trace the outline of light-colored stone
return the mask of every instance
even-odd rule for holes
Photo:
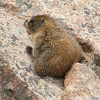
[[[62,100],[91,100],[92,96],[95,97],[96,97],[100,98],[100,80],[92,70],[92,69],[88,67],[83,64],[77,63],[75,63],[72,67],[69,73],[66,74],[64,82],[65,89],[63,94],[62,96]]]
[[[62,96],[62,99],[60,100],[91,100],[91,95],[89,90],[85,89],[77,91],[78,90],[72,90],[73,87],[67,87],[67,89],[66,87]]]
[[[74,34],[78,37],[87,40],[85,41],[90,40],[94,46],[96,50],[100,51],[100,33],[99,29],[100,25],[99,18],[99,8],[100,4],[99,0],[0,0],[0,54],[4,54],[4,58],[8,63],[9,61],[9,65],[19,78],[23,81],[28,84],[28,88],[43,98],[42,99],[51,100],[60,100],[63,89],[64,88],[62,79],[54,79],[49,77],[43,78],[37,76],[34,71],[34,66],[30,58],[26,53],[25,49],[27,45],[32,45],[31,42],[28,37],[25,29],[23,26],[24,20],[29,19],[32,15],[43,14],[49,14],[54,17],[60,19],[62,23],[63,22],[65,23],[64,27],[68,26],[68,27],[73,29]],[[75,73],[73,70],[73,74],[78,75],[79,80],[77,83],[77,79],[72,75],[65,79],[68,79],[72,81],[67,84],[68,85],[69,85],[68,89],[67,89],[67,85],[64,92],[64,98],[66,98],[66,92],[73,95],[73,100],[75,100],[74,95],[80,98],[78,95],[81,95],[82,98],[85,98],[86,95],[89,100],[91,95],[91,100],[100,100],[99,95],[100,91],[98,91],[99,87],[99,83],[100,84],[96,75],[95,76],[93,71],[89,68],[88,67],[96,66],[96,70],[98,71],[100,77],[100,72],[95,64],[94,65],[90,58],[90,54],[86,56],[88,61],[90,60],[90,65],[88,66],[83,65],[79,64],[81,69],[75,69]],[[74,80],[76,82],[75,83],[74,87],[81,88],[77,90],[78,91],[73,93],[73,92],[69,90],[68,90],[71,85]],[[1,7],[2,4],[7,4],[8,8],[4,7],[5,6]],[[83,71],[82,68],[83,68],[86,74],[82,75]],[[94,74],[90,77],[89,81],[88,79],[90,74]],[[0,63],[1,67],[5,63]],[[77,70],[80,73],[75,74]],[[82,85],[78,84],[80,80]],[[95,52],[97,58],[98,56],[96,51],[96,53]],[[88,65],[87,61],[84,63]],[[85,66],[84,68],[81,66]],[[72,87],[72,89],[76,89],[74,88]],[[69,97],[70,99],[70,95],[68,95]],[[98,99],[93,99],[96,98]]]

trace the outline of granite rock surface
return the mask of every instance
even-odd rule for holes
[[[8,80],[0,81],[0,83],[1,87],[3,86],[6,81],[6,87],[0,89],[3,90],[7,90],[6,92],[4,91],[4,96],[3,94],[2,96],[3,92],[0,92],[0,98],[3,98],[3,100],[9,100],[9,98],[13,100],[22,100],[22,98],[28,98],[31,96],[26,97],[27,93],[26,91],[33,96],[30,100],[36,100],[32,98],[46,100],[61,100],[62,94],[64,94],[65,98],[64,100],[66,100],[66,96],[68,95],[66,91],[66,86],[62,85],[64,84],[64,79],[56,79],[49,77],[42,78],[36,75],[35,71],[34,70],[34,65],[31,60],[29,56],[27,54],[25,49],[27,45],[32,45],[30,40],[29,39],[25,29],[23,25],[25,20],[31,18],[29,17],[34,16],[40,14],[48,14],[53,17],[55,17],[66,31],[70,30],[69,34],[72,33],[76,36],[75,37],[83,39],[83,43],[89,41],[90,44],[93,45],[94,49],[92,52],[85,52],[86,61],[82,62],[82,66],[88,67],[87,70],[92,70],[93,72],[93,79],[96,80],[95,78],[98,77],[100,78],[100,28],[99,30],[100,24],[100,4],[99,0],[37,0],[0,0],[0,69],[0,80],[1,80],[4,74],[1,73],[5,73],[6,77],[8,75],[6,70],[11,70],[13,73],[22,83],[18,83],[17,80],[14,85],[10,79],[7,81]],[[20,88],[19,93],[18,90],[14,87],[16,83],[17,84],[22,84],[24,83],[25,88],[26,94],[22,94],[24,95],[18,99],[14,99],[18,97],[19,96],[14,96],[23,92],[20,91],[24,88]],[[91,94],[91,92],[86,89],[86,90],[89,95],[90,100],[99,100],[100,98],[98,95],[99,91],[100,92],[98,87],[98,90]],[[88,74],[89,74],[88,71],[84,71],[83,75]],[[98,86],[100,83],[95,81],[94,84]],[[95,90],[95,87],[91,87],[91,89]],[[4,68],[5,70],[5,66],[6,67],[5,71],[1,68]],[[85,85],[85,83],[87,81],[83,81]],[[21,87],[24,85],[18,85]],[[94,77],[94,73],[95,75],[97,77]],[[9,78],[11,77],[13,76],[9,76]],[[65,80],[66,82],[66,77]]]

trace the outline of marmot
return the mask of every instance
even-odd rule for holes
[[[82,56],[82,50],[81,48],[75,39],[64,31],[55,20],[55,19],[47,15],[36,15],[38,16],[34,16],[28,21],[27,19],[24,23],[25,28],[26,26],[27,32],[33,44],[33,48],[29,46],[27,47],[26,48],[28,53],[33,55],[32,56],[34,57],[33,63],[34,61],[35,70],[37,74],[37,75],[42,76],[49,76],[57,78],[62,77],[64,77],[65,73],[70,69],[73,63],[78,62],[81,60]]]

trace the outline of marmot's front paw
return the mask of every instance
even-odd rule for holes
[[[26,52],[31,55],[32,55],[32,47],[31,46],[27,46],[26,48]]]

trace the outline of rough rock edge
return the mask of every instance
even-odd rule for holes
[[[72,67],[69,73],[66,73],[64,83],[65,89],[62,96],[62,100],[92,100],[90,99],[95,100],[97,99],[91,99],[96,96],[98,99],[99,100],[100,98],[100,80],[97,76],[91,69],[91,68],[88,67],[84,65],[79,63],[75,63]]]
[[[45,99],[38,96],[38,95],[32,92],[27,88],[27,84],[22,82],[17,76],[16,78],[16,76],[12,70],[10,68],[8,63],[1,58],[3,58],[1,54],[0,57],[0,100],[11,100],[9,99],[14,100],[23,100],[21,99],[28,100],[43,100]]]

